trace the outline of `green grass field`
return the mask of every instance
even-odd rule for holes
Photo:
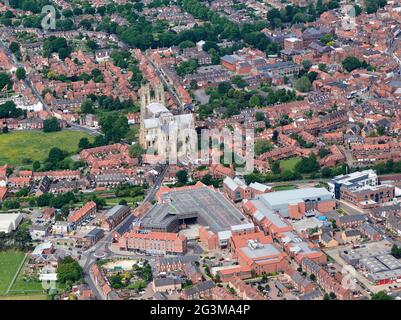
[[[84,137],[88,137],[90,141],[93,141],[93,137],[85,133],[78,131],[70,131],[65,130],[57,132],[46,133],[39,131],[14,131],[7,134],[0,134],[0,166],[7,163],[13,165],[24,165],[23,159],[30,159],[32,162],[37,160],[42,161],[46,158],[50,149],[54,147],[58,147],[63,150],[67,151],[71,153],[77,151],[79,140]]]
[[[16,295],[4,296],[0,296],[0,300],[47,300],[47,295],[45,294],[30,294],[26,295]]]
[[[24,253],[16,251],[9,251],[5,252],[0,252],[0,296],[5,294],[8,288],[24,258]]]
[[[280,163],[280,167],[282,171],[288,170],[291,171],[295,168],[296,164],[301,160],[299,157],[294,157],[285,160],[281,160]]]
[[[287,185],[281,185],[275,186],[271,189],[274,191],[279,191],[290,190],[297,189],[298,187],[294,185],[289,184]]]
[[[16,280],[10,290],[9,294],[17,294],[29,292],[29,293],[33,292],[42,293],[43,291],[42,283],[38,280],[34,279],[30,279],[29,281],[25,281],[24,278],[24,274],[23,269],[25,268],[22,268]]]

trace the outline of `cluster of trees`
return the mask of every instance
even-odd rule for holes
[[[256,170],[252,173],[244,176],[244,178],[247,183],[256,182],[264,183],[273,182],[283,181],[300,180],[307,178],[330,178],[339,175],[347,173],[347,165],[343,164],[335,167],[326,167],[320,168],[320,167],[315,155],[312,154],[309,158],[302,158],[295,166],[293,170],[287,170],[289,169],[282,170],[280,166],[280,161],[271,161],[270,163],[271,171],[273,172],[267,174],[263,174],[256,171]]]
[[[129,131],[129,126],[127,116],[116,113],[111,114],[107,114],[100,118],[100,123],[101,129],[105,136],[97,136],[95,139],[95,143],[102,142],[98,140],[103,140],[104,144],[120,142],[126,136]]]
[[[134,186],[127,184],[121,184],[115,189],[115,193],[117,197],[132,197],[143,196],[145,193],[146,186]]]
[[[108,111],[123,110],[132,109],[135,105],[131,99],[123,100],[121,102],[120,98],[114,98],[111,96],[102,95],[98,96],[92,94],[88,95],[88,99],[83,102],[81,106],[81,113],[90,114],[94,113],[96,108],[100,109],[102,111]]]
[[[386,293],[385,291],[380,291],[372,295],[372,300],[394,300],[394,298]]]
[[[132,158],[137,158],[141,157],[141,156],[144,152],[145,151],[139,143],[136,143],[130,147],[130,149],[129,153]]]
[[[33,249],[31,244],[32,240],[29,231],[29,223],[23,222],[16,231],[7,234],[3,232],[0,232],[0,251],[12,250],[25,251],[23,252]]]
[[[130,78],[130,83],[134,88],[138,88],[146,81],[143,76],[138,66],[138,63],[131,53],[127,51],[114,50],[111,55],[114,64],[119,67],[123,69],[127,69],[133,73],[131,80]]]
[[[22,116],[27,112],[23,110],[16,107],[15,103],[12,101],[8,101],[0,105],[0,118],[17,118]]]
[[[37,206],[42,207],[49,207],[47,206],[53,207],[59,209],[67,205],[73,205],[73,204],[78,202],[79,200],[75,195],[73,192],[65,192],[67,193],[63,193],[55,195],[51,193],[46,193],[41,195],[37,197],[35,202]]]
[[[314,144],[310,142],[306,142],[302,137],[295,133],[293,133],[289,136],[294,139],[298,142],[301,147],[306,148],[311,148],[315,145]]]
[[[16,209],[20,208],[20,205],[18,201],[10,199],[6,199],[8,200],[4,200],[1,204],[0,202],[0,207],[1,209],[10,210]]]
[[[70,48],[66,39],[61,37],[49,36],[51,37],[46,38],[43,43],[43,55],[46,57],[50,57],[51,54],[55,52],[58,54],[60,59],[63,60],[70,55],[72,51],[71,46]]]
[[[279,102],[282,103],[296,100],[297,98],[295,91],[283,89],[275,90],[268,86],[262,87],[262,90],[268,94],[263,96],[256,91],[247,91],[233,88],[229,82],[221,82],[216,89],[208,88],[205,92],[210,95],[209,103],[199,106],[198,112],[201,119],[211,115],[215,110],[223,114],[223,117],[228,117],[240,113],[242,109],[257,107],[265,107]]]
[[[383,7],[387,4],[387,0],[365,0],[365,9],[368,14],[375,13],[378,9]]]
[[[13,83],[10,77],[7,73],[2,73],[4,72],[0,73],[0,91],[5,89],[7,90],[11,90],[12,88]]]
[[[109,278],[110,283],[112,287],[116,289],[123,288],[132,289],[137,291],[145,288],[147,283],[152,280],[153,276],[152,275],[152,271],[151,267],[147,261],[145,261],[143,267],[139,267],[136,263],[133,267],[133,272],[116,273]],[[132,281],[134,273],[140,279],[136,281]]]
[[[188,182],[188,172],[185,170],[180,170],[176,172],[176,176],[177,180],[178,183],[184,185]]]
[[[43,127],[43,131],[46,132],[53,132],[60,131],[61,129],[60,125],[57,119],[58,118],[52,117],[51,118],[44,120]]]
[[[220,187],[222,183],[222,179],[214,179],[212,175],[208,174],[206,174],[201,178],[201,182],[208,186],[211,185],[215,187],[216,188]]]
[[[72,284],[76,282],[77,282],[83,278],[83,270],[79,263],[70,256],[67,256],[58,263],[57,272],[57,276],[58,280],[62,283],[68,283]]]
[[[9,0],[9,4],[11,8],[24,10],[25,11],[30,11],[34,13],[40,13],[42,9],[42,7],[51,3],[50,1],[46,0]]]
[[[187,61],[183,61],[178,65],[175,67],[176,69],[177,74],[182,77],[188,74],[192,74],[198,67],[198,63],[196,59],[190,59]]]
[[[9,10],[8,10],[1,14],[0,15],[0,24],[7,26],[12,26],[12,20],[15,16],[14,13]]]
[[[294,85],[295,89],[301,92],[306,93],[304,92],[309,92],[311,89],[312,84],[308,76],[303,76],[301,77],[295,81]]]
[[[357,57],[351,56],[349,56],[345,58],[342,63],[344,69],[350,72],[356,69],[361,68],[367,68],[369,65],[365,62],[367,61],[360,61]]]
[[[401,173],[401,161],[395,161],[391,159],[385,162],[381,162],[374,165],[373,168],[378,174],[400,173]]]
[[[299,173],[303,174],[312,173],[318,173],[320,168],[320,167],[315,155],[312,153],[308,158],[304,158],[304,157],[296,164],[294,170]]]
[[[20,60],[22,59],[22,55],[20,50],[20,46],[16,41],[15,43],[14,41],[10,43],[9,48],[10,50],[18,60]]]
[[[391,249],[391,255],[395,257],[396,259],[400,259],[401,257],[401,248],[400,248],[396,245],[394,244]]]
[[[302,7],[291,5],[287,5],[283,8],[281,10],[274,8],[269,11],[267,17],[271,27],[276,28],[281,28],[285,24],[296,24],[301,23],[312,22],[316,20],[322,13],[328,10],[338,8],[339,6],[339,2],[335,0],[332,0],[324,4],[322,0],[318,0],[314,6],[312,2],[307,7]]]
[[[68,152],[61,149],[57,147],[53,147],[49,152],[48,155],[43,164],[37,160],[32,163],[33,171],[37,172],[42,171],[46,171],[60,169],[67,169],[76,170],[84,166],[84,161],[72,161],[68,156]]]
[[[255,155],[258,156],[262,154],[272,150],[273,147],[271,143],[267,140],[259,140],[255,142],[254,149]]]

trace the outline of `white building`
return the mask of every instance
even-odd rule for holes
[[[335,177],[328,182],[329,190],[339,200],[340,192],[340,188],[343,186],[351,190],[356,190],[364,188],[370,186],[376,186],[379,184],[378,177],[375,171],[371,169],[362,171],[358,172],[354,172],[346,175],[340,175]]]
[[[153,87],[154,95],[152,96],[150,86],[145,86],[141,88],[141,116],[139,141],[142,147],[147,150],[152,150],[164,160],[177,159],[186,156],[192,157],[197,148],[197,137],[194,124],[194,119],[193,114],[187,114],[173,115],[165,106],[164,92],[163,85]]]
[[[22,221],[23,217],[22,213],[18,212],[20,213],[11,213],[7,214],[0,213],[0,232],[3,232],[7,234],[11,232],[16,230],[21,221]]]
[[[71,225],[69,222],[65,221],[57,221],[52,227],[52,233],[55,234],[63,235],[69,233],[71,230]]]

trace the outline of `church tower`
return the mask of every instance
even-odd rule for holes
[[[146,130],[144,126],[144,120],[148,118],[149,116],[147,107],[152,103],[158,103],[164,106],[165,102],[164,87],[162,83],[159,83],[151,85],[148,83],[141,86],[140,93],[140,125],[139,142],[144,149],[147,149],[146,138]]]

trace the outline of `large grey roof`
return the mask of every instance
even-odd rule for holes
[[[268,203],[272,206],[276,205],[280,205],[284,203],[295,203],[303,201],[309,198],[318,198],[318,197],[326,199],[332,199],[332,194],[324,188],[307,188],[303,189],[299,189],[280,191],[264,194],[260,196],[263,202]]]

